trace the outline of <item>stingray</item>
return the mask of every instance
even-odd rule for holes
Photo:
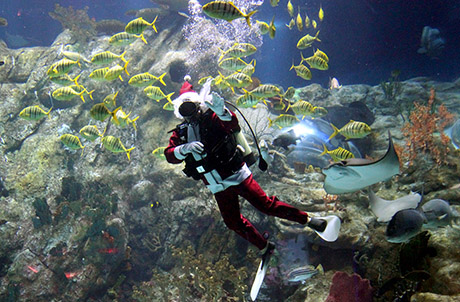
[[[377,222],[389,222],[396,212],[406,209],[415,209],[418,205],[422,198],[420,194],[411,192],[410,194],[399,198],[394,200],[386,200],[379,197],[371,190],[369,190],[369,204],[371,210],[377,218]]]
[[[390,131],[389,133],[389,146],[385,155],[379,159],[373,160],[358,158],[353,158],[333,163],[323,169],[322,173],[326,175],[324,186],[325,191],[329,194],[339,194],[353,192],[357,191],[379,182],[388,180],[393,176],[399,173],[399,159],[394,147]]]

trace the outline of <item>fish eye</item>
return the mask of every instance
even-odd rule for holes
[[[3,61],[4,60],[0,61],[0,66],[2,66],[6,63]]]

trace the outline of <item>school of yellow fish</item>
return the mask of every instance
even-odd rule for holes
[[[86,94],[92,101],[94,90],[88,91],[80,82],[81,73],[73,78],[69,75],[77,66],[81,68],[83,63],[94,67],[89,75],[89,80],[95,82],[109,82],[117,80],[123,81],[123,73],[129,76],[128,68],[129,60],[125,59],[126,50],[119,54],[109,51],[105,51],[95,54],[89,61],[79,53],[67,50],[63,45],[60,52],[63,58],[49,66],[47,72],[50,81],[60,86],[49,92],[53,99],[60,101],[71,101],[78,96],[84,104]],[[105,125],[105,129],[101,132],[96,125],[90,122],[79,131],[79,136],[71,133],[67,133],[60,136],[60,141],[71,150],[82,150],[82,154],[87,144],[101,138],[101,145],[113,153],[125,153],[130,161],[130,153],[135,147],[126,148],[120,138],[107,134],[108,124]],[[129,125],[136,131],[136,121],[139,117],[130,118],[131,112],[125,113],[121,106],[116,106],[118,91],[106,96],[102,102],[94,104],[89,112],[91,118],[102,123],[108,118],[115,126],[123,128]],[[125,47],[140,39],[146,44],[148,43],[143,34],[144,30],[150,27],[157,32],[155,24],[157,17],[150,23],[142,18],[137,18],[126,24],[125,31],[113,35],[108,40],[109,45],[120,47]],[[129,85],[142,88],[146,96],[158,102],[164,98],[171,102],[170,98],[173,93],[165,95],[159,86],[153,86],[157,81],[166,87],[163,77],[167,74],[165,73],[158,77],[147,72],[131,76],[128,82]],[[21,118],[32,121],[36,121],[46,116],[50,118],[52,108],[46,111],[37,105],[24,108],[19,114]],[[117,63],[118,60],[123,61],[121,65]],[[83,138],[86,145],[82,143],[81,138]]]
[[[254,59],[248,62],[244,60],[258,51],[251,43],[235,43],[227,49],[220,49],[220,55],[216,63],[221,69],[216,77],[208,76],[198,80],[198,84],[203,85],[207,79],[212,78],[212,84],[216,89],[223,90],[230,89],[235,96],[232,100],[239,108],[254,108],[260,103],[287,111],[291,110],[296,114],[282,114],[273,119],[268,118],[268,127],[275,126],[280,129],[293,126],[306,118],[319,118],[327,114],[327,109],[316,106],[307,101],[298,99],[295,87],[289,87],[286,91],[278,85],[270,84],[261,84],[249,91],[245,89],[252,86],[256,63]],[[89,91],[79,83],[81,73],[73,78],[68,73],[83,63],[98,66],[88,75],[91,81],[108,82],[116,80],[124,81],[122,76],[123,72],[129,77],[128,67],[129,61],[125,58],[126,50],[119,54],[106,51],[98,53],[88,60],[76,52],[68,51],[63,47],[60,53],[65,57],[49,66],[47,73],[51,81],[62,86],[50,92],[53,98],[60,101],[70,101],[79,96],[83,103],[87,94],[92,101],[94,90]],[[121,107],[116,107],[117,92],[106,96],[102,102],[94,104],[89,112],[92,119],[103,122],[108,118],[115,125],[122,128],[130,125],[136,130],[136,120],[140,117],[130,118],[130,113],[125,113]],[[165,94],[159,86],[153,86],[157,81],[166,87],[163,77],[167,74],[156,76],[146,72],[131,76],[128,82],[130,86],[142,88],[146,96],[158,102],[163,99],[167,100],[162,109],[170,111],[174,110],[171,97],[174,93]],[[124,32],[118,33],[109,38],[108,44],[118,46],[127,46],[140,38],[146,45],[148,43],[143,34],[144,30],[150,27],[156,32],[155,19],[150,23],[141,18],[137,18],[126,25]],[[102,134],[96,126],[90,123],[79,131],[80,136],[91,143],[100,137],[102,146],[114,153],[125,153],[130,160],[130,152],[136,147],[126,148],[118,137],[107,135],[107,124]],[[307,34],[298,41],[297,48],[301,50],[309,48],[316,42],[320,42],[319,35],[318,22],[305,14],[305,22],[301,15],[300,6],[296,18],[293,4],[288,0],[287,10],[292,19],[288,26],[291,30],[295,24],[299,31],[311,28],[317,32],[313,35]],[[257,11],[245,13],[231,2],[225,1],[211,1],[203,6],[203,13],[210,17],[230,21],[243,17],[251,27],[250,17]],[[301,61],[298,65],[292,64],[290,70],[294,69],[297,75],[306,80],[311,80],[312,72],[303,62],[308,64],[311,69],[328,70],[329,59],[325,52],[317,48],[311,56],[306,58],[300,53]],[[351,121],[340,129],[331,124],[334,131],[328,140],[339,134],[343,135],[346,139],[366,137],[371,131],[370,127],[362,122]],[[21,111],[20,116],[25,119],[35,121],[50,115],[52,108],[47,111],[38,105],[26,107]],[[83,151],[85,147],[78,136],[68,133],[60,137],[62,143],[70,149]],[[350,151],[340,148],[329,151],[324,144],[324,152],[320,155],[329,154],[334,161],[355,157]],[[270,24],[257,20],[255,22],[261,35],[268,34],[274,40],[276,31],[273,17]],[[157,158],[164,159],[164,147],[159,147],[151,153]],[[321,23],[325,17],[321,5],[318,12],[318,19]],[[272,7],[278,6],[280,0],[270,0]],[[108,65],[119,60],[124,63],[109,67]],[[241,93],[236,94],[236,88]]]
[[[327,115],[327,110],[322,107],[313,105],[307,101],[295,98],[295,87],[290,87],[285,91],[277,85],[269,84],[262,84],[250,91],[246,90],[252,83],[252,75],[255,71],[256,61],[247,62],[243,59],[257,52],[256,47],[248,43],[236,43],[226,50],[220,50],[221,54],[217,63],[222,70],[216,77],[208,76],[198,80],[199,85],[205,83],[208,78],[212,78],[212,84],[219,90],[230,89],[234,94],[236,89],[240,89],[242,94],[236,95],[234,102],[240,108],[255,108],[257,104],[262,103],[268,106],[267,98],[279,98],[279,103],[271,104],[287,111],[292,110],[295,115],[287,114],[282,114],[273,119],[268,118],[269,127],[275,126],[280,129],[293,126],[305,118],[317,118]],[[324,19],[324,11],[320,5],[318,13],[318,21],[311,19],[305,12],[305,18],[302,18],[300,6],[296,16],[293,3],[289,0],[287,4],[287,10],[291,18],[290,23],[286,25],[290,30],[296,26],[299,31],[312,30],[312,35],[308,33],[299,39],[296,46],[301,51],[309,48],[320,41],[319,36],[320,31],[319,26]],[[248,26],[252,26],[249,18],[257,11],[245,13],[231,2],[223,1],[212,1],[203,7],[204,13],[210,17],[226,20],[230,22],[239,18],[245,18]],[[325,52],[317,48],[312,55],[305,58],[302,52],[300,52],[301,61],[298,65],[292,64],[290,70],[294,70],[298,76],[306,80],[312,80],[312,73],[310,69],[325,70],[329,68],[329,58]],[[340,129],[331,124],[334,131],[328,141],[338,134],[343,135],[346,139],[361,138],[370,134],[371,130],[367,124],[355,121],[351,121]],[[269,24],[260,20],[254,20],[261,35],[269,34],[270,39],[275,39],[276,28],[273,17]],[[324,144],[324,150],[321,155],[328,154],[335,161],[343,160],[354,157],[351,152],[340,147],[329,152]],[[279,0],[271,0],[270,5],[276,8],[279,4]],[[338,83],[332,88],[341,88]],[[308,63],[308,68],[304,63]]]

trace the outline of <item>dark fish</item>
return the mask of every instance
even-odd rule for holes
[[[293,129],[292,129],[279,135],[273,140],[272,144],[275,146],[281,147],[286,150],[288,150],[288,146],[292,145],[296,145],[298,138]]]
[[[439,227],[445,227],[451,223],[452,219],[456,218],[455,212],[451,208],[448,202],[441,199],[433,199],[423,204],[422,209],[424,213],[427,220],[424,227],[432,229],[435,229]]]
[[[387,227],[386,232],[387,241],[394,243],[400,243],[407,242],[419,233],[421,232],[423,224],[426,222],[426,218],[422,212],[416,209],[406,209],[397,212],[392,218],[389,223]]]

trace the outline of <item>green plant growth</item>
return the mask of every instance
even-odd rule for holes
[[[395,106],[395,110],[400,113],[401,116],[404,122],[406,120],[403,114],[404,105],[401,99],[397,100],[398,95],[400,94],[402,89],[402,85],[399,79],[400,72],[399,70],[395,70],[391,72],[391,75],[388,81],[382,81],[380,84],[385,96],[385,99],[392,102]]]

